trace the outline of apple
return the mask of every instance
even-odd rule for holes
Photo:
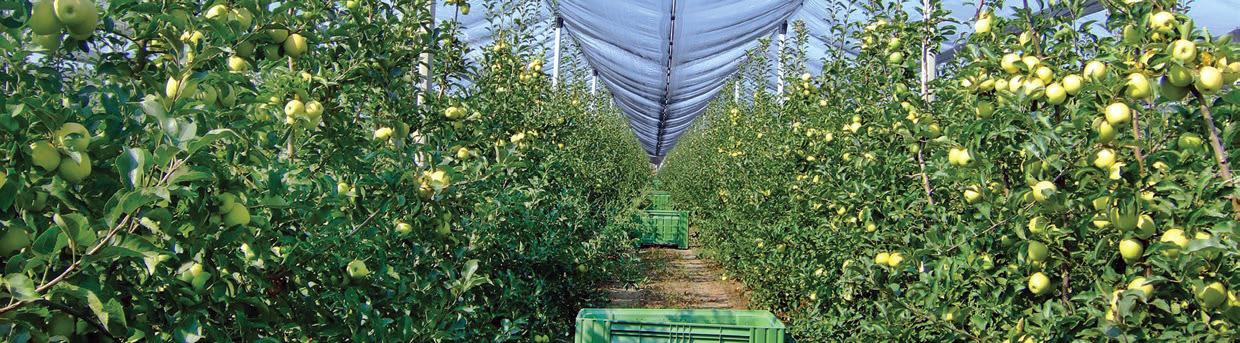
[[[239,23],[242,29],[248,29],[252,26],[253,22],[253,14],[249,10],[244,8],[238,9],[233,9],[230,14],[231,18]]]
[[[1028,96],[1032,99],[1036,100],[1041,98],[1044,94],[1045,84],[1041,79],[1035,78],[1031,78],[1026,80],[1023,87],[1026,96]]]
[[[311,117],[317,117],[321,116],[324,111],[322,104],[316,100],[312,100],[304,104],[304,110],[307,115]]]
[[[268,29],[266,32],[268,37],[275,43],[282,43],[286,41],[289,36],[289,31],[285,29]]]
[[[1227,297],[1228,292],[1225,285],[1217,281],[1208,285],[1199,291],[1197,294],[1198,299],[1201,300],[1203,308],[1208,309],[1212,309],[1222,304],[1227,300],[1228,296]]]
[[[170,76],[165,88],[165,94],[168,98],[173,99],[180,97],[181,98],[186,98],[195,96],[197,91],[197,82],[188,79],[188,74],[184,78],[179,79]]]
[[[1179,137],[1177,141],[1178,147],[1181,151],[1190,152],[1199,151],[1203,145],[1203,141],[1201,137],[1193,132],[1188,132],[1183,134]]]
[[[1057,188],[1052,182],[1048,181],[1040,181],[1032,186],[1032,197],[1038,202],[1044,202],[1053,196],[1057,192]]]
[[[949,150],[949,163],[962,166],[968,165],[972,162],[972,158],[969,153],[968,149],[957,148],[953,148]]]
[[[1108,175],[1111,180],[1118,180],[1122,179],[1122,168],[1127,164],[1119,162],[1112,164],[1108,170],[1110,175]],[[1135,223],[1135,219],[1133,222]]]
[[[904,258],[901,253],[895,252],[890,254],[887,262],[888,266],[894,268],[900,265]]]
[[[59,171],[59,175],[65,180],[71,183],[80,183],[90,175],[92,166],[89,156],[85,154],[80,154],[80,161],[76,161],[72,158],[62,158],[58,169]]]
[[[1001,68],[1009,73],[1014,74],[1018,73],[1021,69],[1015,64],[1021,60],[1020,56],[1013,53],[1008,54],[1004,55],[1000,63]]]
[[[888,264],[889,260],[889,253],[885,252],[881,252],[877,254],[876,255],[874,259],[875,264],[880,265],[884,265]]]
[[[1127,263],[1131,264],[1139,259],[1144,251],[1144,247],[1139,241],[1132,239],[1123,239],[1119,245],[1119,250],[1122,257]]]
[[[978,90],[984,92],[994,90],[996,81],[992,79],[985,79],[978,84]]]
[[[1191,41],[1183,39],[1178,39],[1170,45],[1170,53],[1173,59],[1185,65],[1190,65],[1195,59],[1197,55],[1197,48],[1195,43]]]
[[[1229,85],[1234,84],[1238,80],[1240,80],[1240,62],[1233,62],[1225,66],[1223,74],[1224,76],[1224,83]]]
[[[1023,77],[1018,75],[1009,80],[1008,85],[1008,91],[1014,93],[1018,91],[1023,87],[1024,87],[1026,83]]]
[[[228,6],[223,4],[216,4],[209,8],[205,13],[205,18],[210,19],[220,18],[223,19],[229,14],[230,10]]]
[[[295,117],[299,115],[304,114],[306,110],[306,106],[302,101],[294,99],[295,100],[291,100],[285,105],[284,110],[286,117]]]
[[[352,188],[348,183],[341,181],[342,182],[338,182],[337,187],[336,189],[338,193],[345,194],[343,193],[348,193],[351,189]]]
[[[1029,222],[1027,226],[1028,230],[1033,233],[1038,234],[1045,232],[1047,225],[1047,220],[1042,217],[1033,217]]]
[[[1029,277],[1028,282],[1028,288],[1033,294],[1038,295],[1042,295],[1050,291],[1050,280],[1043,272],[1037,272]]]
[[[994,81],[993,86],[994,90],[999,91],[1004,91],[1008,89],[1008,81],[1005,79],[999,78]]]
[[[373,135],[376,140],[381,140],[385,141],[389,139],[393,133],[393,129],[388,127],[382,127],[375,130]]]
[[[1062,104],[1066,99],[1067,93],[1064,87],[1059,83],[1053,83],[1046,87],[1045,94],[1048,103],[1056,105]]]
[[[1025,31],[1020,34],[1018,38],[1019,42],[1021,45],[1025,45],[1032,41],[1035,37],[1033,32],[1031,31]]]
[[[983,18],[976,21],[974,25],[975,32],[980,34],[987,33],[991,32],[992,20],[989,18]]]
[[[1099,118],[1095,123],[1095,127],[1098,134],[1099,143],[1107,143],[1113,141],[1118,135],[1118,131],[1103,118]]]
[[[471,7],[468,3],[464,3],[459,6],[460,8],[460,13],[463,15],[467,15],[471,12]]]
[[[1152,88],[1149,79],[1144,74],[1138,73],[1133,73],[1128,76],[1127,85],[1127,96],[1134,99],[1143,99],[1152,95]]]
[[[30,245],[31,240],[26,230],[8,226],[2,238],[0,238],[0,256],[9,256],[18,251]]]
[[[284,50],[287,55],[292,57],[297,58],[305,54],[308,50],[306,38],[299,34],[295,33],[289,35],[283,43]]]
[[[978,117],[983,118],[990,118],[993,113],[994,109],[994,105],[987,101],[979,101],[975,107],[975,113]]]
[[[1105,148],[1097,152],[1093,163],[1097,168],[1104,169],[1109,169],[1116,161],[1116,155],[1113,149]]]
[[[70,337],[76,332],[76,320],[70,314],[59,312],[53,316],[49,322],[49,327],[47,333],[48,336],[55,337]]]
[[[456,156],[458,160],[463,160],[467,159],[471,156],[469,151],[467,148],[463,147],[457,151],[457,155]]]
[[[88,130],[81,124],[72,122],[68,122],[63,124],[55,133],[55,143],[71,151],[86,151],[90,143],[90,135]]]
[[[214,86],[208,85],[201,85],[201,91],[197,94],[196,98],[202,101],[204,105],[213,106],[217,103],[218,97],[218,93]]]
[[[1044,66],[1041,66],[1036,69],[1035,75],[1045,83],[1051,83],[1053,80],[1053,74],[1052,70],[1048,67]]]
[[[190,282],[193,289],[199,292],[205,290],[207,282],[211,279],[212,273],[208,272],[200,272],[194,276]]]
[[[53,51],[58,50],[61,46],[63,35],[58,33],[43,35],[33,35],[32,42],[44,51]]]
[[[1082,86],[1082,78],[1078,75],[1074,74],[1070,74],[1065,76],[1062,82],[1065,91],[1070,95],[1076,95],[1080,90]]]
[[[1223,87],[1223,75],[1220,70],[1212,66],[1205,66],[1200,69],[1199,75],[1200,75],[1196,84],[1197,89],[1203,93],[1207,93],[1207,94],[1216,92]]]
[[[50,35],[59,33],[62,27],[62,23],[56,15],[55,8],[53,0],[36,0],[33,4],[31,12],[31,17],[27,20],[27,25],[35,35]]]
[[[395,228],[395,232],[399,235],[404,236],[412,233],[413,229],[412,225],[401,221],[397,221]]]
[[[1030,241],[1029,245],[1027,249],[1028,256],[1031,261],[1038,262],[1044,261],[1048,258],[1049,254],[1048,248],[1045,244],[1038,241]]]
[[[888,56],[887,61],[888,63],[893,64],[900,64],[904,61],[904,57],[902,52],[893,52]]]
[[[249,63],[243,58],[239,56],[232,56],[228,58],[227,63],[228,69],[233,72],[241,72],[249,69]]]
[[[1037,56],[1028,55],[1021,58],[1021,62],[1025,65],[1028,71],[1032,72],[1040,78],[1036,71],[1042,67],[1040,59]],[[1049,72],[1049,68],[1046,70]]]
[[[1124,27],[1122,31],[1122,38],[1123,42],[1130,44],[1139,44],[1142,38],[1141,34],[1142,32],[1138,31],[1134,25],[1130,24]]]
[[[239,226],[244,226],[249,224],[251,220],[251,216],[246,206],[242,204],[238,203],[231,208],[228,212],[222,215],[222,222],[225,227]]]
[[[1094,60],[1087,63],[1084,69],[1083,74],[1086,80],[1093,81],[1100,81],[1105,75],[1107,70],[1107,66],[1101,61]]]
[[[92,0],[54,0],[54,8],[56,16],[62,24],[68,27],[83,26],[88,24],[93,14],[97,22],[97,14],[94,9]]]
[[[1179,24],[1172,13],[1165,11],[1159,11],[1159,12],[1151,14],[1149,20],[1149,26],[1151,30],[1167,34],[1172,33]]]
[[[967,189],[963,191],[963,195],[967,202],[971,204],[977,203],[982,198],[981,193],[973,189]]]
[[[1122,102],[1116,102],[1107,106],[1104,110],[1106,121],[1113,126],[1117,126],[1129,122],[1131,119],[1131,112],[1129,106]]]
[[[360,1],[356,0],[347,0],[345,3],[346,8],[351,10],[356,9]]]
[[[367,277],[371,273],[367,267],[364,262],[360,260],[355,259],[348,263],[346,269],[347,273],[351,278],[355,279],[359,279]]]
[[[1182,248],[1186,248],[1189,241],[1184,234],[1183,229],[1168,229],[1160,238],[1160,242],[1165,243],[1170,243],[1178,246],[1178,248],[1166,249],[1161,251],[1164,256],[1169,257],[1173,257],[1177,256]]]
[[[1153,283],[1148,281],[1143,277],[1135,277],[1128,285],[1128,289],[1134,290],[1138,290],[1142,291],[1147,298],[1151,297],[1154,293]]]
[[[1188,89],[1182,86],[1178,86],[1171,82],[1169,76],[1165,76],[1160,79],[1159,84],[1160,94],[1165,98],[1171,101],[1179,101],[1185,98],[1189,91]]]

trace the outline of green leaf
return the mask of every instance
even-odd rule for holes
[[[147,204],[151,203],[161,198],[147,190],[135,190],[115,195],[108,203],[109,210],[105,220],[110,226],[115,225],[121,216],[130,213]]]
[[[24,274],[11,274],[6,276],[4,281],[13,297],[15,299],[19,301],[31,301],[39,299],[34,282]]]
[[[178,169],[173,172],[169,182],[172,184],[177,184],[187,182],[191,182],[203,180],[214,180],[215,177],[210,168],[198,166],[194,166],[190,167],[183,167]]]
[[[187,145],[188,154],[192,154],[200,149],[222,139],[240,140],[242,138],[232,130],[228,129],[216,129],[210,131],[202,137],[188,142]]]
[[[53,227],[41,233],[32,246],[32,251],[37,254],[45,256],[54,254],[64,247],[68,245],[68,237],[62,234],[62,230],[58,227]]]
[[[97,234],[94,230],[90,228],[89,219],[78,213],[73,213],[64,215],[57,214],[52,217],[54,221],[66,234],[75,247],[83,247],[93,245],[97,240]]]
[[[83,264],[88,264],[100,261],[104,261],[118,257],[124,257],[143,258],[147,257],[145,254],[131,249],[119,246],[107,246],[102,248],[95,254],[88,256],[83,259]]]
[[[130,187],[138,187],[142,186],[144,177],[147,169],[149,168],[146,164],[147,156],[151,154],[145,150],[140,148],[133,148],[131,149],[123,149],[122,153],[117,158],[115,162],[117,172],[122,176],[122,180]]]

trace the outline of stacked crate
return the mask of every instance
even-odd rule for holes
[[[650,196],[651,205],[637,220],[642,224],[641,241],[642,245],[672,245],[682,249],[688,249],[688,211],[675,211],[672,205],[670,193],[659,191],[653,191]]]

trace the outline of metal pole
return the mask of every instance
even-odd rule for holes
[[[432,52],[425,51],[420,54],[420,59],[416,66],[419,74],[419,83],[418,88],[420,91],[416,99],[417,106],[423,106],[426,102],[426,97],[429,93],[431,88],[432,69],[433,57]],[[431,22],[427,28],[427,32],[432,31],[435,25],[436,17],[436,6],[434,0],[429,0]]]
[[[784,60],[783,60],[785,45],[785,39],[787,31],[787,21],[781,23],[778,33],[778,43],[777,45],[778,49],[777,54],[778,61],[776,75],[777,79],[776,86],[777,95],[783,95],[784,91]]]
[[[739,102],[740,94],[741,82],[741,78],[738,72],[734,86],[734,102]]]
[[[563,20],[557,16],[554,31],[554,48],[552,84],[553,88],[558,86],[561,57],[561,33],[563,25]]]
[[[927,33],[922,43],[921,90],[924,101],[928,102],[932,101],[928,86],[928,83],[936,77],[936,58],[931,50],[929,37],[929,33]],[[933,5],[930,0],[922,0],[924,21],[930,22],[934,11]]]
[[[593,71],[591,75],[591,82],[590,80],[591,87],[590,89],[591,95],[596,95],[597,91],[597,81],[598,73],[597,71]]]

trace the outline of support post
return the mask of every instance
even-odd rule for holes
[[[785,21],[780,24],[777,37],[777,54],[776,87],[777,96],[778,95],[782,96],[784,92],[784,56],[785,42],[787,30],[787,22]]]
[[[597,84],[598,72],[596,71],[592,71],[590,82],[590,91],[592,96],[597,94]]]
[[[431,87],[433,56],[430,51],[423,51],[420,55],[419,60],[416,65],[416,69],[419,75],[417,88],[419,89],[419,93],[416,98],[416,105],[423,106],[426,102],[426,98],[430,91]],[[427,32],[433,31],[436,21],[436,5],[434,0],[429,1],[430,21],[429,26],[425,28]]]
[[[738,72],[737,75],[736,80],[734,84],[734,97],[733,101],[739,103],[741,84],[741,80],[742,80]]]
[[[936,73],[936,58],[931,48],[931,44],[928,32],[922,42],[922,47],[921,66],[920,70],[921,76],[921,93],[924,101],[928,103],[932,100],[928,85],[929,82],[935,79]],[[933,5],[930,0],[922,0],[923,14],[924,21],[928,22],[932,22],[932,18],[934,10]]]
[[[552,83],[552,87],[555,88],[558,86],[561,57],[561,34],[563,26],[563,19],[557,16],[554,31],[554,49],[553,62]]]

